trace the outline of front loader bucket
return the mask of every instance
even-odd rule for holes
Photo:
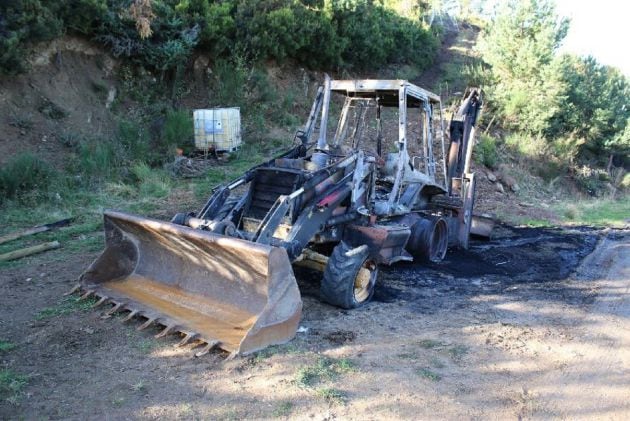
[[[174,224],[107,210],[104,216],[106,249],[80,277],[80,287],[86,294],[100,297],[99,302],[111,301],[114,305],[110,312],[129,310],[128,318],[138,315],[147,319],[146,326],[154,322],[165,325],[164,334],[177,331],[186,335],[183,342],[194,339],[207,342],[206,351],[215,346],[236,354],[246,354],[272,345],[286,342],[294,337],[301,315],[302,301],[289,259],[284,249],[250,242]]]

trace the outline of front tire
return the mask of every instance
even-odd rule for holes
[[[356,308],[369,302],[373,295],[378,274],[378,268],[375,261],[369,258],[369,251],[366,245],[351,249],[345,242],[340,242],[334,249],[326,266],[320,290],[321,301],[346,309]]]

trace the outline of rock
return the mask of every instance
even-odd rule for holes
[[[502,164],[499,166],[499,170],[497,178],[499,180],[513,191],[515,192],[519,190],[519,187],[515,179],[511,176],[512,170],[506,164]]]
[[[116,97],[116,88],[114,87],[110,87],[108,91],[108,92],[105,105],[106,109],[109,109],[113,103]]]
[[[489,181],[494,182],[498,181],[496,176],[493,172],[489,171],[486,174]]]
[[[503,194],[505,193],[505,190],[502,184],[503,183],[497,182],[495,184],[495,188],[497,192],[499,192]]]

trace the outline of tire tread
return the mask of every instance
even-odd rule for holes
[[[336,306],[346,309],[354,308],[363,303],[357,303],[354,298],[354,279],[358,271],[363,264],[368,255],[368,250],[348,256],[348,252],[353,249],[344,242],[340,242],[334,249],[330,257],[325,269],[320,289],[320,296],[323,301]]]

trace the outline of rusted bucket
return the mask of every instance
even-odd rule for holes
[[[107,210],[104,216],[106,249],[80,277],[81,289],[88,295],[93,294],[101,298],[101,302],[111,301],[114,305],[110,312],[128,310],[130,318],[138,315],[147,319],[145,326],[155,322],[165,326],[164,334],[177,331],[185,334],[183,342],[196,339],[206,342],[205,352],[215,346],[237,354],[246,354],[272,345],[286,342],[294,337],[301,315],[302,301],[289,259],[284,249],[250,242],[160,221]]]

